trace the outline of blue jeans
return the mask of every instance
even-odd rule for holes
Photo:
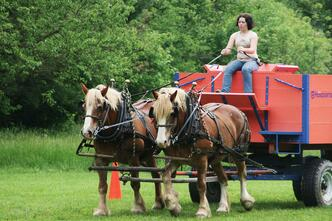
[[[234,60],[229,63],[226,68],[224,72],[224,75],[222,87],[222,92],[230,92],[231,88],[232,80],[232,76],[236,71],[240,70],[242,71],[244,86],[244,92],[246,93],[250,93],[253,91],[252,88],[252,72],[258,69],[258,65],[256,61],[252,60],[253,61],[246,61]]]

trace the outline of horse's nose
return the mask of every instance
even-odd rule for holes
[[[90,129],[86,129],[88,130],[82,130],[82,134],[84,138],[88,139],[92,139],[93,131]]]
[[[167,146],[167,140],[163,140],[165,141],[161,141],[157,142],[157,145],[161,148],[166,148]]]

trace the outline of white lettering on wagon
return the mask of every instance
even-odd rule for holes
[[[311,91],[311,99],[318,98],[332,98],[332,92],[327,92],[315,91]]]

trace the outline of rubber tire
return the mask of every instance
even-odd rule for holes
[[[332,197],[327,201],[326,201],[322,198],[321,189],[321,178],[325,170],[332,170],[332,162],[327,160],[317,159],[312,159],[305,164],[303,177],[302,184],[302,199],[303,203],[307,206],[327,206],[332,205]],[[332,188],[332,181],[329,185],[329,188]]]
[[[189,183],[188,185],[189,189],[190,197],[192,201],[192,202],[197,203],[199,203],[199,195],[197,185],[197,183]]]
[[[297,200],[298,201],[302,201],[302,193],[301,180],[293,180],[292,183],[293,190],[295,197]]]
[[[301,177],[301,180],[295,180],[297,181],[293,180],[292,183],[292,184],[294,195],[297,200],[298,201],[302,201],[303,199],[302,194],[302,190],[303,186],[302,188],[303,177]],[[309,164],[312,160],[315,160],[320,159],[316,156],[306,156],[304,160],[305,164]]]
[[[207,184],[206,182],[207,187],[206,196],[208,200],[209,203],[213,203],[221,201],[220,200],[220,195],[221,193],[220,186],[219,182],[208,182]],[[197,185],[197,183],[189,183],[189,189],[190,197],[193,203],[194,202],[199,203],[199,199],[200,201]]]

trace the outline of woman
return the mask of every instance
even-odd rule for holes
[[[230,92],[231,88],[232,80],[232,75],[238,70],[242,70],[242,72],[244,83],[244,93],[252,93],[252,72],[258,69],[258,65],[259,61],[258,59],[257,50],[258,37],[255,32],[251,31],[254,25],[253,20],[251,15],[246,13],[242,13],[237,17],[236,26],[238,26],[239,30],[231,35],[227,45],[221,52],[222,55],[229,55],[234,44],[237,50],[237,59],[229,63],[224,71],[224,75],[222,88],[222,92]]]

